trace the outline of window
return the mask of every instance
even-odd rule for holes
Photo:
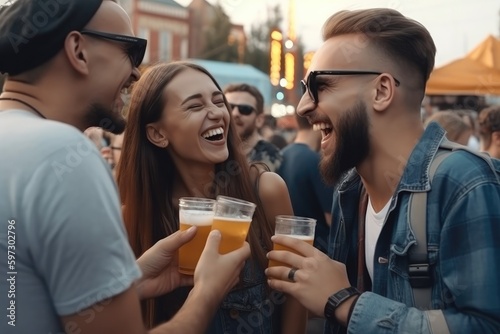
[[[171,32],[167,31],[161,31],[159,34],[159,60],[166,61],[170,61],[172,58],[172,36]]]
[[[188,40],[187,38],[183,38],[181,44],[180,55],[181,59],[185,59],[188,58]]]
[[[140,27],[138,33],[138,37],[148,40],[148,44],[146,50],[143,60],[143,64],[148,64],[150,61],[150,47],[151,43],[149,42],[150,40],[150,32],[148,28]]]

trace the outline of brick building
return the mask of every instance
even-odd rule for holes
[[[120,0],[121,4],[129,14],[132,20],[133,28],[138,37],[144,38],[148,40],[148,48],[144,60],[144,64],[149,64],[161,61],[172,61],[188,58],[190,25],[190,14],[189,9],[179,4],[173,0]]]
[[[204,33],[214,20],[215,14],[214,6],[204,0],[193,0],[186,8],[173,0],[121,0],[120,3],[131,17],[133,28],[137,36],[148,40],[148,47],[144,60],[144,64],[149,64],[161,61],[172,61],[190,58],[201,58],[205,46]],[[246,37],[243,25],[233,25],[227,43],[238,45],[239,61],[243,62],[246,41]]]

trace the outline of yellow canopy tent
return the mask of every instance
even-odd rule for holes
[[[480,44],[465,57],[480,62],[488,67],[493,69],[500,70],[500,40],[490,35]]]
[[[433,71],[427,84],[426,95],[500,95],[500,40],[492,36],[487,36],[489,37],[480,44],[465,57],[454,61]]]

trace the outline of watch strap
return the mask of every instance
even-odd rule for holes
[[[335,310],[338,306],[351,297],[355,295],[361,295],[360,291],[353,287],[347,287],[349,288],[344,288],[329,297],[327,302],[325,306],[324,313],[325,318],[329,320],[334,319]]]

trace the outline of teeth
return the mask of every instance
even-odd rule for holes
[[[221,127],[218,128],[209,130],[203,133],[202,136],[204,138],[208,138],[216,135],[220,135],[223,134],[223,128]]]
[[[328,129],[332,129],[332,127],[331,125],[327,123],[322,122],[320,123],[314,123],[313,126],[313,130],[316,131],[324,130]]]
[[[124,104],[127,104],[129,100],[131,91],[130,87],[124,87],[120,90],[120,94],[121,100]]]
[[[121,94],[126,95],[130,95],[131,91],[130,87],[123,87],[121,90]]]

